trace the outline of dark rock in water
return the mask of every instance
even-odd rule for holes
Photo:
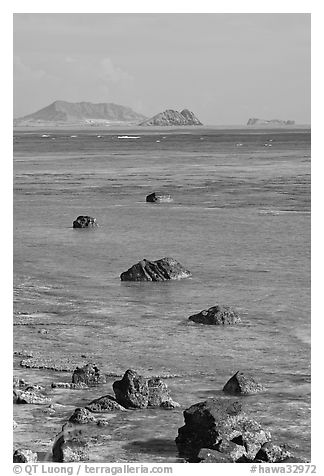
[[[82,431],[78,429],[79,427],[70,422],[69,422],[62,426],[62,431],[57,435],[56,439],[52,448],[53,462],[62,462],[66,463],[73,462],[83,462],[89,460],[89,449],[88,444],[85,439],[82,435]]]
[[[74,412],[69,419],[70,422],[78,424],[85,424],[89,423],[97,421],[96,420],[96,419],[93,415],[88,409],[84,408],[76,408]]]
[[[146,202],[153,203],[159,203],[172,202],[173,200],[170,195],[165,195],[158,193],[154,192],[146,196]]]
[[[133,370],[127,370],[124,375],[122,380],[114,382],[113,387],[116,397],[117,402],[124,407],[129,408],[136,408],[159,407],[166,409],[171,409],[179,407],[180,405],[172,400],[167,385],[158,377],[154,377],[147,379],[137,374],[137,372]],[[109,408],[115,402],[108,401]],[[109,395],[103,398],[113,399]],[[90,406],[86,407],[92,409]],[[91,403],[97,403],[95,401]]]
[[[13,454],[13,462],[16,463],[25,463],[34,462],[32,463],[38,462],[38,458],[37,453],[32,452],[31,450],[21,449],[17,449]]]
[[[233,462],[230,457],[216,450],[213,450],[204,448],[200,450],[200,451],[197,458],[198,459],[200,463],[231,463]]]
[[[180,404],[179,403],[174,401],[172,399],[165,401],[161,402],[160,407],[161,408],[168,410],[171,410],[175,408],[179,408],[180,406]]]
[[[256,455],[255,459],[264,462],[273,463],[282,462],[291,457],[292,456],[291,452],[287,449],[285,445],[281,445],[279,446],[274,444],[270,442],[266,442],[261,448]]]
[[[173,401],[170,396],[168,388],[165,382],[163,382],[159,377],[155,377],[147,380],[148,385],[149,394],[148,401],[148,407],[159,407],[167,409],[172,409],[180,406],[178,403]]]
[[[92,412],[96,413],[100,413],[113,411],[118,410],[125,411],[125,408],[119,404],[113,396],[109,395],[106,395],[94,400],[87,405],[86,408]]]
[[[116,397],[116,401],[121,405],[126,408],[146,408],[148,405],[149,395],[149,391],[147,381],[144,377],[138,375],[136,371],[129,369],[125,373],[122,380],[113,382],[113,389]]]
[[[228,306],[222,305],[217,305],[207,309],[209,310],[204,310],[197,314],[191,315],[188,319],[194,322],[209,325],[231,325],[242,322],[239,316],[235,310]]]
[[[94,227],[98,226],[95,218],[88,216],[78,216],[74,222],[73,220],[73,228],[81,228]]]
[[[229,381],[227,382],[223,388],[224,392],[232,395],[241,394],[245,395],[257,393],[266,390],[261,384],[257,382],[251,377],[246,375],[242,372],[238,371],[235,375],[231,377]]]
[[[106,383],[106,377],[102,374],[100,372],[99,368],[94,364],[87,364],[82,367],[77,367],[74,371],[72,377],[72,383],[77,384],[83,383],[88,386],[94,386],[102,383]]]
[[[120,277],[122,281],[163,281],[180,279],[190,277],[191,275],[190,271],[186,270],[179,262],[174,259],[169,257],[166,257],[155,261],[150,261],[145,259],[134,265],[129,269],[121,274]]]
[[[168,390],[167,386],[160,378],[156,377],[152,378],[147,381],[148,385],[149,394],[148,401],[148,406],[152,406],[156,407],[161,405],[162,402],[167,401],[170,399],[169,391]]]
[[[178,448],[180,458],[184,457],[192,461],[197,461],[199,452],[203,448],[207,448],[220,451],[225,454],[233,461],[234,456],[240,458],[243,456],[248,460],[252,461],[263,444],[271,440],[270,433],[262,429],[259,423],[249,418],[247,414],[242,411],[242,404],[238,401],[219,399],[210,399],[193,405],[184,411],[185,425],[178,430],[178,435],[175,441]],[[241,448],[234,447],[231,443],[241,446]]]

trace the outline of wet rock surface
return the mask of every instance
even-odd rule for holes
[[[72,383],[80,385],[80,384],[84,384],[88,386],[94,386],[99,384],[106,383],[106,378],[100,371],[98,367],[94,364],[89,363],[82,367],[77,367],[74,371],[72,377]]]
[[[241,319],[238,314],[234,309],[229,306],[223,305],[217,305],[207,309],[209,310],[204,310],[199,313],[190,316],[188,319],[193,322],[202,324],[211,325],[231,325],[240,323]]]
[[[167,409],[177,408],[179,404],[173,401],[170,395],[167,385],[158,377],[146,378],[138,374],[136,371],[130,369],[125,372],[122,380],[114,382],[113,387],[117,402],[126,408],[136,408],[159,407]]]
[[[22,463],[37,462],[38,458],[37,453],[32,452],[31,450],[25,449],[17,449],[13,454],[13,462],[16,463]]]
[[[254,378],[239,371],[238,371],[228,381],[223,388],[224,392],[229,394],[236,395],[240,394],[245,395],[254,394],[265,390],[265,387],[261,384],[257,382]]]
[[[240,459],[243,455],[248,461],[253,461],[256,455],[264,443],[270,441],[271,436],[269,432],[263,430],[260,424],[248,416],[242,409],[242,404],[238,401],[215,399],[210,399],[193,405],[184,411],[185,425],[178,430],[178,435],[175,441],[180,455],[191,461],[198,461],[198,454],[202,448],[206,448],[216,450],[227,455],[231,460],[236,453]],[[237,446],[233,447],[232,443],[242,447],[239,452]]]
[[[190,277],[191,273],[186,269],[176,260],[170,257],[166,257],[155,261],[151,261],[144,259],[131,267],[120,275],[121,281],[160,281],[175,280]]]
[[[144,377],[140,376],[136,371],[129,369],[125,373],[122,379],[113,383],[113,389],[115,394],[116,400],[119,404],[126,408],[144,408],[148,407],[149,393],[147,381]]]
[[[81,228],[96,227],[98,226],[95,218],[94,218],[90,216],[86,216],[80,215],[82,216],[78,216],[73,222],[73,228]]]
[[[118,411],[125,411],[125,408],[119,404],[113,396],[109,395],[106,395],[95,399],[86,406],[86,410],[87,409],[94,413],[101,413],[113,411],[117,410]]]
[[[273,463],[282,462],[286,460],[291,457],[292,457],[292,453],[288,449],[286,445],[276,445],[270,442],[263,444],[258,452],[255,459],[264,462]]]
[[[69,423],[70,422],[77,424],[85,424],[89,423],[97,421],[96,420],[96,419],[92,413],[91,412],[91,411],[85,408],[76,408],[74,412],[69,419]]]
[[[71,389],[80,390],[90,388],[85,383],[81,382],[76,383],[66,382],[52,382],[51,387],[54,388],[67,389]]]
[[[37,391],[32,390],[28,391],[14,390],[13,393],[13,403],[20,404],[46,404],[50,402],[51,402],[51,398],[48,397],[42,394]]]

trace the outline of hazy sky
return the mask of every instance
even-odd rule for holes
[[[290,13],[242,14],[96,14],[59,13],[45,14],[14,14],[14,118],[31,113],[58,99],[70,101],[113,102],[131,107],[149,117],[168,108],[177,109],[190,108],[204,124],[245,124],[249,117],[291,119],[299,123],[310,123],[310,15]]]

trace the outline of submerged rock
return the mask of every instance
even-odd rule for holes
[[[121,405],[126,408],[146,408],[148,405],[149,393],[147,381],[144,377],[138,375],[136,371],[129,369],[125,373],[122,379],[113,383],[113,389],[116,397],[116,401]]]
[[[166,203],[174,201],[170,195],[165,195],[155,192],[154,192],[146,196],[146,202],[153,203]]]
[[[126,409],[118,403],[114,397],[110,395],[105,395],[90,402],[86,407],[86,409],[90,410],[92,412],[97,413],[101,413],[113,411],[117,410],[120,411],[125,411]]]
[[[120,275],[121,281],[158,281],[175,280],[190,277],[191,273],[186,269],[177,261],[169,256],[155,261],[151,261],[144,259],[131,267]]]
[[[238,371],[237,373],[230,378],[223,388],[224,392],[232,395],[239,394],[245,395],[257,393],[265,390],[262,384],[258,383],[251,377],[246,375],[242,372]]]
[[[89,363],[82,367],[77,367],[74,371],[72,377],[72,383],[80,385],[81,383],[90,386],[94,386],[102,383],[106,383],[106,377],[102,374],[100,372],[99,368],[94,364]]]
[[[236,311],[229,306],[221,305],[217,305],[212,307],[207,310],[204,310],[197,314],[191,315],[188,319],[194,322],[209,325],[231,325],[242,322],[240,318]]]
[[[38,458],[37,453],[32,452],[31,450],[23,449],[17,449],[13,454],[13,462],[16,463],[21,463],[38,462]]]
[[[83,462],[89,460],[89,448],[88,444],[86,440],[82,435],[82,431],[78,429],[79,427],[70,422],[69,422],[62,426],[62,430],[56,437],[56,439],[52,448],[53,462],[62,462],[66,463],[73,462]]]
[[[184,411],[185,425],[178,430],[178,435],[175,440],[179,453],[179,457],[184,457],[191,461],[198,461],[198,454],[202,448],[217,450],[224,454],[233,461],[236,457],[239,459],[243,457],[252,462],[264,443],[270,441],[270,433],[262,429],[261,425],[242,411],[242,406],[240,402],[236,401],[220,399],[209,399],[193,405]],[[237,445],[242,447],[237,449]]]
[[[88,216],[81,216],[83,215],[79,216],[73,222],[73,228],[81,228],[94,227],[98,226],[95,218]]]

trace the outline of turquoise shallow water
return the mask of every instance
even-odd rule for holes
[[[175,375],[167,381],[174,399],[185,407],[211,396],[222,396],[221,388],[238,369],[249,372],[267,387],[267,392],[245,399],[247,409],[273,433],[273,439],[292,444],[301,456],[310,457],[310,131],[275,131],[194,129],[189,131],[27,131],[14,133],[14,311],[30,316],[31,325],[14,327],[14,350],[28,349],[41,356],[77,359],[84,353],[108,373],[121,374],[129,367],[148,375]],[[114,418],[114,430],[104,448],[91,455],[94,461],[176,461],[174,438],[183,420],[182,409],[171,412],[134,412]],[[90,402],[91,398],[111,392],[112,377],[104,388],[81,392],[51,390],[54,401],[63,405],[54,417],[44,417],[41,407],[15,406],[15,419],[22,422],[15,431],[15,444],[25,444],[46,453],[60,427],[76,406]],[[163,283],[120,283],[119,274],[142,258],[156,259],[172,255],[193,273],[192,279]],[[188,323],[187,316],[218,303],[233,305],[242,314],[242,325],[229,328],[207,327]],[[70,374],[21,369],[16,358],[14,374],[48,386],[52,380],[70,380]],[[95,230],[72,230],[72,222],[80,213],[95,216],[100,226]],[[175,201],[158,205],[145,203],[145,196],[155,190],[170,193]],[[117,139],[122,135],[137,135],[140,139]],[[46,326],[48,334],[37,333]]]

